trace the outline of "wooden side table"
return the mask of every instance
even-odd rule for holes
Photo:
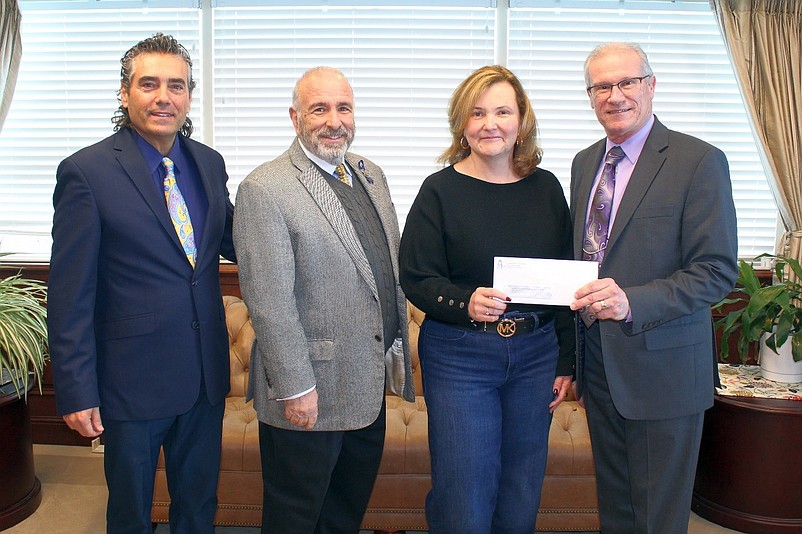
[[[30,423],[27,406],[24,398],[19,398],[12,387],[6,387],[0,394],[0,475],[0,530],[4,530],[19,523],[36,511],[42,499],[40,480],[35,475]]]
[[[752,534],[802,534],[802,401],[715,395],[714,406],[706,414],[702,441],[692,503],[692,510],[700,516],[725,527]]]

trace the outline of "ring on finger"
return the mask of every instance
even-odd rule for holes
[[[605,300],[601,300],[601,309],[603,310],[608,308],[608,307]]]

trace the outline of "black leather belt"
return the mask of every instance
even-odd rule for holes
[[[475,332],[497,334],[504,338],[508,338],[518,334],[528,333],[533,331],[540,326],[549,322],[555,317],[553,312],[544,311],[523,317],[517,317],[503,318],[494,322],[474,322],[473,320],[469,329]]]

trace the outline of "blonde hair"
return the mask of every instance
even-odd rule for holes
[[[491,86],[498,83],[507,82],[513,87],[520,116],[519,133],[513,152],[513,171],[519,176],[523,177],[533,172],[542,159],[542,151],[537,140],[537,120],[529,99],[519,79],[507,68],[497,65],[480,67],[468,76],[455,90],[450,100],[448,111],[449,125],[452,138],[452,143],[437,160],[440,164],[454,164],[466,158],[470,153],[470,147],[464,148],[462,143],[464,129],[480,96]]]

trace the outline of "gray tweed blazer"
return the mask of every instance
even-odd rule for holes
[[[234,240],[237,253],[241,291],[250,313],[256,335],[252,354],[248,397],[253,399],[259,420],[272,426],[298,430],[284,418],[284,403],[277,401],[316,386],[319,397],[319,417],[313,431],[352,430],[365,427],[377,418],[385,392],[385,359],[382,318],[376,284],[363,249],[351,221],[326,179],[307,157],[296,139],[285,153],[253,170],[239,186],[234,214]],[[400,237],[397,218],[383,170],[368,160],[350,152],[345,157],[371,198],[385,231],[396,281],[400,338],[404,347],[386,367],[402,371],[401,390],[405,399],[414,400],[406,319],[406,300],[398,281],[398,248]]]

